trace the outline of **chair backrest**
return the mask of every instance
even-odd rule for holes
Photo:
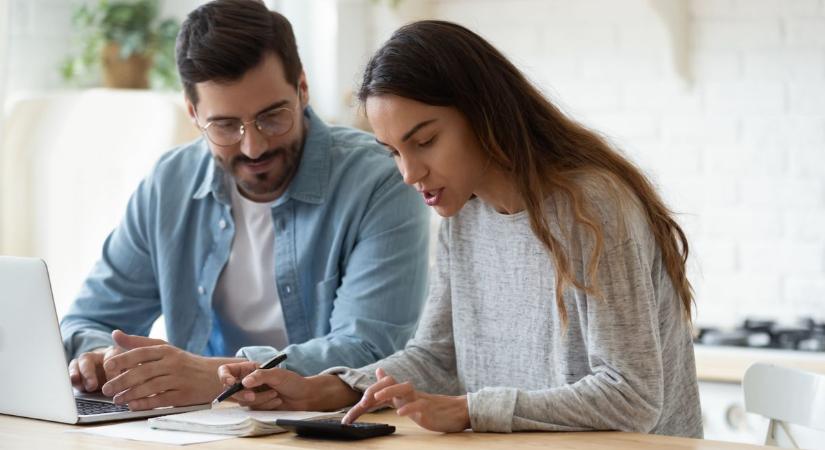
[[[769,445],[779,445],[787,442],[793,447],[800,448],[798,436],[809,438],[812,435],[825,436],[823,433],[803,431],[793,424],[813,430],[825,431],[825,375],[764,363],[754,363],[746,372],[743,381],[745,407],[748,412],[759,414],[771,419],[765,443]],[[785,435],[780,437],[780,429]],[[821,437],[816,445],[821,445]]]

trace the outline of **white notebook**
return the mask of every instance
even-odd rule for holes
[[[255,436],[285,432],[286,430],[274,424],[277,419],[285,419],[300,420],[327,417],[340,417],[340,413],[330,413],[299,411],[256,411],[243,407],[221,408],[195,411],[184,413],[153,418],[149,419],[149,427],[156,429],[206,433],[242,436]]]

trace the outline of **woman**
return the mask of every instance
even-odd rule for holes
[[[282,369],[258,370],[253,362],[223,366],[218,374],[226,385],[241,376],[247,389],[236,396],[241,403],[260,408],[327,410],[355,404],[343,421],[350,422],[372,408],[388,405],[428,429],[441,431],[594,430],[624,430],[693,437],[703,436],[690,331],[692,291],[684,270],[689,247],[682,231],[648,180],[599,136],[564,116],[500,53],[479,36],[456,24],[422,20],[399,29],[368,63],[359,95],[378,140],[387,147],[406,183],[421,191],[424,201],[445,218],[440,231],[437,264],[428,304],[414,338],[398,353],[362,369],[332,368],[318,376],[303,378]],[[270,391],[252,392],[261,384],[274,388]]]

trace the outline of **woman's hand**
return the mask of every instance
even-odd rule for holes
[[[223,365],[218,368],[218,377],[226,389],[241,380],[246,389],[242,390],[230,397],[241,405],[260,410],[268,410],[277,409],[283,404],[283,400],[279,398],[278,391],[270,388],[266,383],[271,378],[266,370],[259,369],[260,365],[255,362],[248,361],[244,362]],[[252,378],[248,377],[253,374],[257,375]]]
[[[223,365],[218,368],[218,377],[225,387],[233,386],[240,379],[245,388],[232,396],[231,398],[243,406],[247,406],[252,409],[273,410],[324,411],[338,409],[351,405],[357,401],[357,393],[335,375],[321,375],[305,377],[289,370],[276,368],[270,369],[260,369],[258,363],[247,361]]]
[[[379,367],[376,371],[377,382],[368,388],[364,393],[361,400],[354,406],[350,410],[343,419],[342,423],[350,424],[363,414],[376,407],[392,405],[397,409],[396,413],[400,416],[408,416],[420,426],[428,430],[444,432],[459,432],[471,427],[466,396],[449,396],[428,394],[416,391],[410,382],[399,383],[392,377],[388,375]]]

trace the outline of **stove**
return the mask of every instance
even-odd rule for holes
[[[695,339],[695,343],[712,346],[724,346],[807,351],[814,352],[825,352],[825,322],[819,322],[811,318],[804,318],[792,325],[781,325],[771,320],[746,319],[742,324],[732,329],[727,329],[708,327],[700,327]]]

